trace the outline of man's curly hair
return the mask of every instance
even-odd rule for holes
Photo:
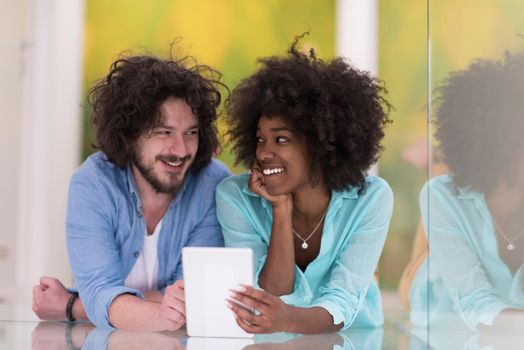
[[[257,72],[240,82],[226,102],[228,131],[237,163],[250,168],[255,161],[257,124],[261,116],[280,116],[303,141],[311,160],[310,179],[314,185],[322,178],[329,189],[339,191],[355,186],[361,191],[365,188],[365,171],[377,160],[382,149],[380,142],[384,135],[383,128],[390,121],[387,115],[391,106],[383,96],[387,91],[379,80],[372,77],[366,72],[358,70],[339,57],[326,61],[317,58],[313,50],[307,55],[297,49],[298,42],[303,36],[296,37],[285,57],[271,57],[259,59],[261,67]]]
[[[436,89],[435,136],[439,144],[439,150],[456,186],[479,192],[486,193],[493,189],[501,178],[511,184],[515,180],[522,162],[524,149],[524,139],[521,134],[524,129],[524,55],[508,56],[504,61],[481,59],[472,62],[467,69],[451,73]]]
[[[171,57],[165,60],[146,55],[130,56],[123,55],[112,64],[108,75],[96,84],[89,93],[88,100],[93,109],[92,120],[96,135],[96,147],[102,150],[110,161],[122,168],[132,161],[136,141],[141,135],[160,123],[162,118],[160,106],[169,97],[183,98],[199,120],[199,146],[190,170],[195,173],[208,164],[219,146],[218,133],[215,124],[217,117],[217,109],[220,104],[221,96],[218,86],[226,87],[220,81],[221,73],[207,66],[197,64],[191,56],[176,60]],[[189,61],[192,65],[186,66]]]

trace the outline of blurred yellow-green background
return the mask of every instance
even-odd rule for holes
[[[378,4],[378,77],[384,81],[389,91],[389,99],[395,108],[390,115],[394,122],[386,131],[385,150],[379,165],[379,172],[391,185],[395,194],[395,208],[391,227],[379,268],[381,285],[386,288],[394,288],[409,257],[413,236],[419,219],[418,204],[418,193],[427,176],[428,170],[424,160],[413,161],[409,151],[422,159],[427,153],[426,146],[429,133],[428,120],[428,101],[432,96],[428,91],[452,70],[463,68],[475,57],[502,57],[504,50],[522,48],[522,40],[516,34],[522,32],[524,13],[515,1],[479,0],[461,1],[379,0]],[[178,39],[174,54],[179,55],[191,54],[199,62],[213,66],[223,73],[225,83],[231,88],[256,69],[256,61],[259,57],[284,54],[295,36],[308,30],[312,33],[302,41],[302,46],[315,48],[321,58],[328,59],[336,55],[336,40],[337,2],[333,0],[252,0],[248,1],[230,0],[186,0],[114,1],[88,0],[86,5],[84,64],[84,97],[93,83],[107,72],[110,64],[120,52],[127,51],[167,56],[171,42]],[[85,109],[84,157],[91,152],[92,137],[88,125],[89,110]],[[243,169],[233,167],[233,158],[226,147],[220,156],[236,173]]]

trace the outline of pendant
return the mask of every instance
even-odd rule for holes
[[[307,249],[308,247],[308,245],[306,241],[304,241],[302,245],[301,244],[302,249]],[[508,248],[509,250],[509,247]]]
[[[515,247],[511,242],[507,245],[507,249],[511,251],[515,249]]]

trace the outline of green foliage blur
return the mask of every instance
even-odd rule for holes
[[[419,220],[418,193],[430,173],[427,144],[431,142],[429,101],[434,98],[431,91],[450,71],[466,67],[472,59],[482,57],[501,58],[505,50],[517,50],[523,46],[517,33],[524,33],[524,8],[513,0],[378,0],[379,46],[378,77],[383,80],[389,91],[388,98],[395,108],[390,116],[394,123],[388,126],[384,143],[385,149],[379,164],[379,174],[389,182],[395,193],[395,207],[390,230],[379,266],[381,288],[395,288],[402,272],[409,259],[413,237]],[[335,56],[336,0],[213,0],[152,0],[148,1],[130,0],[88,0],[86,4],[84,71],[84,97],[97,80],[107,73],[110,65],[121,52],[148,53],[165,57],[169,55],[170,43],[177,41],[173,54],[177,56],[193,55],[199,63],[211,65],[223,73],[225,83],[231,88],[256,69],[256,60],[260,57],[284,54],[295,36],[308,30],[312,33],[301,42],[304,49],[314,47],[321,59]],[[93,152],[93,137],[89,123],[90,110],[85,102],[83,157]],[[235,174],[244,170],[233,165],[233,157],[226,146],[219,157]]]
[[[335,54],[335,1],[293,0],[289,1],[267,0],[240,1],[236,0],[170,0],[131,1],[117,0],[109,1],[91,0],[87,2],[85,50],[85,73],[84,86],[85,96],[91,86],[108,72],[110,65],[121,52],[146,53],[167,57],[171,43],[177,40],[173,54],[180,57],[192,55],[201,63],[216,67],[223,75],[223,82],[231,89],[242,79],[256,70],[256,60],[260,57],[285,54],[295,36],[311,29],[311,35],[301,41],[304,50],[313,47],[318,53],[319,57],[328,58]],[[84,157],[93,152],[93,136],[89,126],[90,109],[85,108]],[[226,146],[219,156],[235,174],[245,169],[233,166],[233,158]],[[219,123],[220,130],[224,130],[224,126]]]

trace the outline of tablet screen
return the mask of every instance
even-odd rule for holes
[[[236,323],[233,312],[226,305],[226,300],[230,295],[230,290],[237,288],[239,284],[252,285],[253,281],[252,252],[250,248],[218,248],[196,247],[185,247],[182,252],[185,293],[187,330],[189,336],[214,337],[236,337],[242,338],[254,336],[241,329]]]

